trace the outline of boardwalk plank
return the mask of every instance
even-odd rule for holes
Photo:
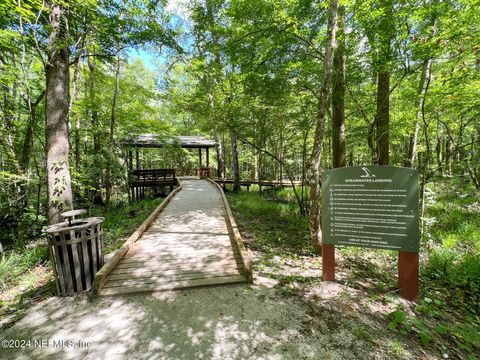
[[[99,294],[103,296],[122,295],[131,293],[148,292],[171,290],[181,289],[195,287],[218,285],[224,285],[240,283],[245,283],[245,278],[242,274],[237,276],[233,276],[203,279],[188,280],[178,281],[170,283],[158,284],[152,283],[148,284],[144,283],[137,284],[136,286],[124,287],[116,287],[102,288]]]
[[[124,258],[116,267],[120,267],[125,264],[140,262],[145,264],[149,263],[154,264],[165,264],[178,263],[179,257],[176,255],[162,256],[164,257],[158,256],[138,255],[134,257]],[[236,260],[240,259],[240,255],[236,253],[225,256],[218,256],[218,253],[214,254],[209,254],[202,256],[198,254],[194,254],[191,256],[185,256],[181,258],[181,263],[200,263],[207,262],[209,263],[235,259]]]
[[[136,286],[146,284],[158,284],[158,285],[178,282],[183,281],[207,279],[223,278],[233,276],[243,276],[240,274],[228,274],[216,273],[188,273],[184,274],[173,275],[159,276],[159,275],[152,277],[148,278],[138,277],[132,277],[128,279],[122,279],[118,280],[114,279],[110,280],[106,285],[105,288],[117,287],[121,287]]]
[[[127,273],[118,274],[110,273],[110,284],[113,284],[118,281],[125,281],[127,282],[140,280],[144,283],[156,282],[155,283],[175,281],[196,278],[206,278],[217,277],[232,276],[241,274],[237,268],[233,267],[234,268],[227,268],[207,269],[202,271],[182,270],[172,269],[159,272],[154,269],[137,269],[140,271],[131,271]]]
[[[117,268],[112,271],[110,275],[128,274],[137,275],[154,275],[159,273],[163,274],[176,273],[189,272],[212,271],[218,272],[230,270],[234,270],[238,272],[243,273],[243,269],[237,263],[233,262],[218,264],[189,264],[182,266],[176,265],[178,266],[173,267],[169,264],[166,266],[154,266],[148,265]]]

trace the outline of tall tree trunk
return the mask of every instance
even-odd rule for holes
[[[331,84],[331,77],[335,45],[335,40],[337,24],[338,0],[332,0],[330,4],[327,31],[327,39],[324,58],[323,81],[318,106],[313,147],[309,165],[310,204],[309,215],[310,236],[316,253],[320,255],[322,251],[321,210],[320,188],[321,175],[320,171],[321,155],[325,129],[325,121],[329,95]]]
[[[214,138],[217,143],[218,143],[217,154],[217,162],[218,166],[217,171],[217,176],[220,178],[225,178],[226,174],[225,167],[224,146],[222,139],[218,132],[215,129],[214,134]]]
[[[259,156],[260,152],[256,149],[255,148],[252,150],[254,154],[254,162],[253,175],[253,179],[257,181],[259,180]]]
[[[91,110],[91,118],[93,133],[93,137],[94,153],[98,155],[101,149],[100,138],[99,124],[98,119],[98,113],[96,101],[95,71],[95,64],[94,59],[89,58],[88,64],[89,72],[89,107]]]
[[[102,152],[100,137],[100,126],[98,118],[98,109],[96,101],[96,92],[95,69],[95,61],[93,57],[89,57],[88,63],[89,75],[89,104],[88,108],[90,109],[92,129],[93,131],[93,152],[96,164],[100,163],[100,159]],[[100,188],[101,188],[101,175],[95,175],[94,184],[94,188],[92,196],[92,200],[94,204],[103,204]]]
[[[415,124],[413,133],[410,137],[408,153],[405,166],[409,167],[413,167],[417,154],[418,132],[419,134],[420,122],[424,107],[425,99],[431,77],[431,70],[433,59],[427,59],[424,63],[418,90],[419,98],[418,111],[417,109]]]
[[[443,159],[443,151],[442,153],[443,145],[443,137],[441,133],[441,125],[438,121],[437,124],[437,130],[436,132],[437,136],[437,140],[435,149],[436,153],[437,166],[439,171],[442,175],[444,174]]]
[[[283,168],[284,154],[283,147],[284,149],[283,142],[283,136],[284,135],[280,134],[280,147],[278,155],[278,157],[280,160],[280,162],[278,162],[278,169],[279,175],[278,175],[280,182],[281,183],[282,183],[283,177]]]
[[[115,76],[115,87],[112,102],[109,138],[109,154],[113,159],[114,151],[114,136],[116,117],[116,105],[118,97],[120,81],[120,59],[118,56],[117,60]],[[105,176],[106,194],[106,200],[105,198],[106,205],[110,205],[111,194],[112,188],[111,175],[111,171],[112,161],[107,161],[107,167]]]
[[[425,187],[427,180],[427,173],[430,162],[432,151],[433,151],[429,134],[429,122],[426,121],[425,114],[425,109],[424,105],[421,109],[421,117],[423,124],[423,132],[426,148],[424,159],[422,159],[422,167],[420,170],[421,174],[420,193],[420,232],[421,240],[423,237],[424,223],[425,201]]]
[[[377,31],[377,35],[378,39],[376,44],[377,52],[374,61],[374,66],[376,70],[377,76],[376,112],[374,121],[375,127],[376,153],[377,157],[374,161],[380,165],[389,165],[389,160],[390,146],[389,135],[390,119],[389,115],[390,101],[390,84],[392,53],[391,49],[393,40],[395,35],[395,24],[391,21],[393,10],[393,2],[390,0],[381,0],[379,5],[383,13]]]
[[[25,131],[25,137],[23,142],[22,151],[20,162],[20,166],[21,170],[25,172],[27,170],[32,151],[34,130],[35,126],[37,122],[37,113],[38,107],[40,103],[43,99],[46,91],[42,91],[42,92],[33,103],[29,102],[29,117],[27,127]]]
[[[333,71],[334,79],[334,84],[332,94],[332,162],[334,168],[346,166],[345,141],[345,63],[345,53],[344,28],[345,8],[343,5],[338,8],[338,45],[334,55],[334,67]]]
[[[17,157],[14,145],[14,141],[13,137],[14,131],[14,118],[15,110],[14,101],[16,89],[16,84],[14,84],[11,91],[6,85],[2,85],[3,94],[2,109],[3,117],[3,121],[5,129],[5,135],[0,138],[0,145],[4,148],[3,152],[7,161],[8,166],[4,168],[13,169],[17,174],[20,170]]]
[[[240,172],[238,155],[237,138],[236,134],[232,133],[231,132],[231,136],[232,158],[232,163],[234,175],[234,184],[233,189],[236,193],[240,191]]]
[[[477,122],[475,125],[476,130],[476,134],[472,134],[472,146],[470,152],[470,157],[467,163],[467,168],[471,179],[474,186],[478,189],[480,189],[480,123]]]
[[[377,85],[377,106],[375,119],[376,129],[377,152],[378,156],[377,163],[380,165],[389,165],[389,121],[390,123],[389,113],[390,80],[390,72],[387,70],[378,72]]]
[[[302,173],[301,182],[302,180],[301,189],[301,201],[300,210],[302,214],[302,215],[306,214],[305,198],[306,176],[307,148],[308,132],[309,134],[308,127],[304,132],[303,136],[302,147]]]
[[[259,150],[257,154],[257,173],[256,182],[257,180],[260,184],[264,179],[264,173],[266,169],[266,165],[263,160],[264,157],[263,156],[262,152]],[[260,188],[260,192],[262,190],[261,186]],[[261,146],[262,145],[258,146],[261,147]],[[261,141],[260,144],[262,143]]]
[[[78,172],[80,169],[80,161],[81,157],[80,146],[80,113],[78,110],[76,114],[75,125],[74,142],[75,146],[74,150],[75,158],[75,170]],[[79,95],[79,87],[78,82],[80,78],[80,68],[81,56],[78,56],[75,63],[74,71],[74,75],[72,87],[72,96],[70,104],[70,111],[74,104],[78,99]]]
[[[452,144],[451,139],[448,135],[446,138],[445,145],[445,150],[444,148],[445,153],[444,157],[445,161],[445,167],[447,175],[451,175],[451,162]]]
[[[49,16],[49,23],[51,27],[47,48],[47,62],[45,67],[46,79],[46,103],[45,107],[46,129],[46,161],[48,208],[48,220],[50,224],[60,222],[60,212],[72,209],[73,204],[69,166],[69,145],[68,122],[69,98],[69,58],[70,52],[68,44],[69,35],[66,11],[61,5],[56,4],[51,6],[51,12]]]

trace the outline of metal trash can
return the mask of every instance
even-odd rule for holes
[[[96,273],[102,267],[104,262],[103,245],[103,224],[104,218],[100,217],[93,217],[75,220],[74,217],[81,214],[86,213],[86,210],[74,210],[62,214],[68,221],[49,226],[46,230],[49,252],[52,263],[59,295],[65,296],[90,290]]]

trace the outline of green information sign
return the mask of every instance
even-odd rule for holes
[[[324,171],[322,185],[322,218],[323,240],[324,244],[344,245],[395,250],[407,252],[419,252],[419,190],[418,171],[410,168],[400,168],[388,166],[356,166],[340,168]]]

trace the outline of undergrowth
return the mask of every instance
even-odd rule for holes
[[[411,337],[425,348],[433,347],[446,356],[449,347],[454,348],[469,359],[477,359],[476,354],[480,353],[480,215],[479,193],[466,184],[453,181],[442,181],[428,186],[427,193],[424,235],[421,247],[421,297],[416,305],[409,309],[400,306],[385,319],[385,327],[401,336]],[[290,261],[304,255],[314,255],[309,236],[307,219],[300,214],[291,189],[259,191],[226,194],[247,246],[261,254],[256,264],[257,269],[274,265],[274,256],[284,256]],[[354,287],[360,287],[368,292],[373,300],[389,301],[389,294],[396,291],[396,269],[397,253],[390,251],[383,251],[349,247],[338,247],[339,267],[348,272],[347,283]]]
[[[27,246],[14,248],[0,255],[0,324],[3,316],[13,316],[17,320],[22,313],[22,309],[39,296],[52,296],[55,290],[54,280],[45,239],[43,236],[32,240]],[[90,212],[91,216],[100,216],[105,217],[104,226],[104,252],[108,253],[119,248],[161,202],[161,198],[147,198],[131,204],[119,204],[109,207],[103,207],[99,206],[92,208]]]

